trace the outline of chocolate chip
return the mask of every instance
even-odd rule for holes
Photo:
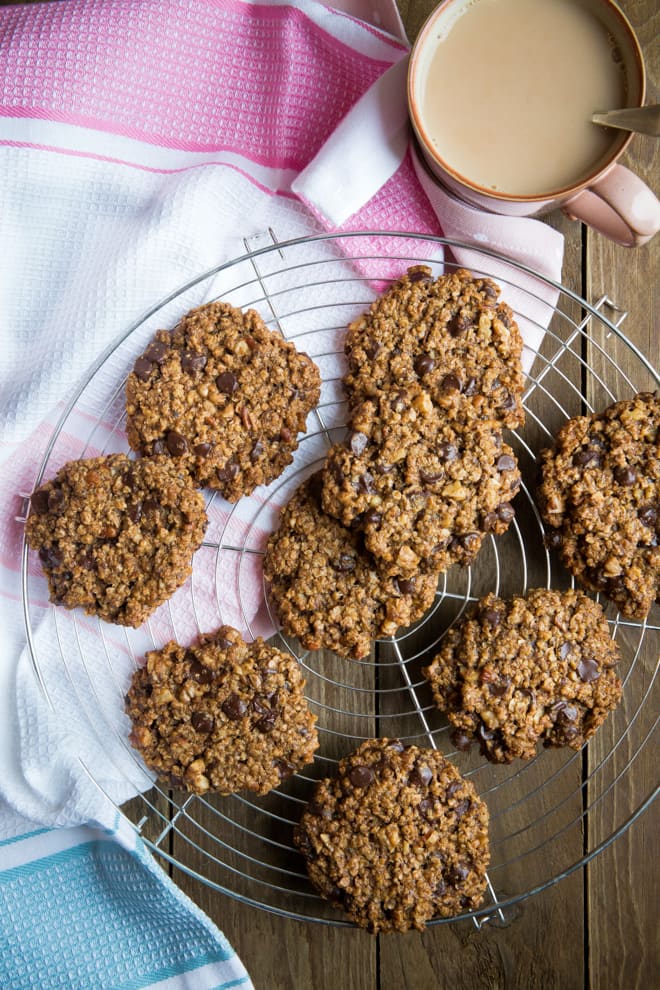
[[[65,495],[60,487],[53,487],[50,491],[48,497],[48,509],[52,512],[57,512],[63,508],[65,501]]]
[[[53,569],[59,567],[62,563],[63,559],[63,555],[56,543],[50,546],[42,546],[39,551],[39,557],[44,567],[48,569]]]
[[[515,510],[510,503],[502,503],[497,506],[496,513],[499,519],[507,524],[511,522],[515,516]]]
[[[260,732],[264,734],[272,732],[278,719],[278,713],[276,709],[271,709],[264,713],[261,717],[255,724],[256,729]]]
[[[544,542],[547,548],[555,550],[559,549],[562,545],[563,540],[560,531],[556,529],[554,529],[547,532],[544,538]]]
[[[469,810],[471,803],[468,799],[464,799],[457,803],[453,810],[455,817],[460,820],[465,814]]]
[[[193,712],[191,718],[192,727],[197,731],[204,734],[208,734],[212,732],[215,724],[214,719],[200,712]]]
[[[464,335],[472,324],[471,319],[467,316],[457,313],[449,321],[447,325],[447,330],[450,335],[455,338]]]
[[[189,373],[197,373],[203,370],[207,363],[207,358],[204,354],[191,350],[187,350],[182,353],[181,362],[181,369]]]
[[[295,772],[295,765],[288,761],[280,759],[274,759],[273,764],[277,770],[281,780],[291,777]]]
[[[455,375],[451,373],[444,376],[440,383],[440,390],[442,394],[447,394],[452,392],[461,390],[461,380]]]
[[[330,562],[330,566],[336,571],[342,573],[352,572],[356,566],[356,559],[354,555],[347,553],[343,553]]]
[[[571,654],[572,650],[572,644],[569,642],[564,642],[561,647],[559,653],[560,659],[564,660]]]
[[[494,512],[488,512],[482,519],[482,527],[486,533],[495,529],[500,521],[498,515]]]
[[[422,816],[427,819],[431,816],[434,808],[434,800],[427,798],[423,798],[420,802],[418,806],[419,811]]]
[[[626,466],[614,468],[614,478],[617,483],[623,486],[631,486],[638,480],[638,473],[632,467]]]
[[[492,682],[488,684],[489,693],[495,697],[503,697],[506,695],[511,682],[508,677],[504,677],[498,682]]]
[[[477,725],[476,735],[481,743],[486,743],[490,742],[494,739],[495,735],[494,731],[490,730],[481,720],[478,726]]]
[[[363,526],[378,527],[382,519],[382,515],[374,509],[370,509],[365,512],[362,518]]]
[[[601,671],[599,666],[595,659],[591,658],[583,658],[578,665],[577,671],[582,681],[586,683],[590,683],[598,679],[601,675]]]
[[[459,863],[446,872],[445,876],[447,880],[451,885],[456,886],[460,885],[467,877],[469,873],[469,869],[465,864]]]
[[[31,511],[38,515],[43,515],[47,513],[49,508],[49,491],[42,488],[32,493],[30,500]]]
[[[209,668],[200,663],[200,662],[194,655],[193,658],[190,662],[190,675],[198,683],[206,685],[210,684],[214,679],[214,672]]]
[[[370,472],[366,471],[358,478],[357,488],[360,493],[365,494],[372,494],[375,490],[373,483],[373,477]]]
[[[226,371],[216,377],[216,386],[221,393],[229,395],[233,394],[238,388],[238,381],[236,377],[232,372]]]
[[[407,394],[403,391],[394,392],[390,402],[390,407],[395,411],[401,411],[406,408],[407,400]]]
[[[388,744],[388,748],[395,752],[400,753],[404,752],[406,748],[402,742],[398,739],[391,739]]]
[[[478,385],[476,377],[470,377],[467,381],[463,389],[463,394],[468,397],[474,396],[478,390]]]
[[[509,390],[505,390],[504,396],[499,406],[506,411],[510,411],[514,409],[517,404],[516,398]]]
[[[154,364],[145,357],[141,356],[136,361],[133,370],[137,378],[142,381],[146,381],[150,376],[154,368]]]
[[[367,447],[368,439],[364,433],[357,431],[352,431],[349,435],[347,443],[353,454],[357,457],[361,456]]]
[[[92,548],[90,546],[78,557],[78,564],[86,570],[96,570],[97,563],[94,557]]]
[[[354,787],[362,788],[368,786],[374,779],[374,772],[370,767],[362,765],[354,766],[349,773],[349,780]]]
[[[144,357],[153,364],[161,364],[167,355],[169,350],[169,346],[161,341],[155,340],[149,344],[144,354]]]
[[[152,447],[151,451],[152,455],[157,455],[165,453],[166,449],[166,445],[165,441],[161,439],[157,439],[152,443]]]
[[[422,485],[433,485],[444,478],[444,473],[434,473],[428,472],[421,468],[419,474],[420,481]]]
[[[167,434],[166,439],[167,449],[172,456],[182,456],[188,451],[188,444],[186,438],[181,434],[176,431],[170,430]]]
[[[444,880],[440,880],[435,886],[433,895],[435,899],[441,898],[445,895],[447,888]]]
[[[436,362],[430,355],[422,354],[415,359],[414,364],[414,369],[416,373],[420,378],[428,374],[434,370]]]
[[[232,721],[238,721],[247,713],[247,704],[237,694],[232,694],[222,703],[221,708],[224,714]]]
[[[433,778],[433,774],[430,768],[423,764],[417,764],[410,773],[409,778],[409,782],[415,786],[424,787],[428,787]]]
[[[394,587],[401,595],[413,595],[415,590],[416,582],[415,576],[408,579],[406,579],[399,577],[393,577],[393,583]]]
[[[290,430],[285,427],[282,427],[279,436],[281,441],[285,443],[290,443],[292,439],[292,435]]]
[[[365,354],[370,360],[374,360],[383,347],[379,342],[375,340],[370,340],[364,347]]]
[[[553,705],[549,712],[553,716],[555,721],[561,725],[569,724],[575,722],[578,718],[578,711],[576,707],[562,700]]]
[[[255,695],[250,704],[251,710],[259,715],[263,715],[267,714],[271,711],[271,707],[266,696],[260,695]]]
[[[407,276],[410,283],[432,283],[432,277],[431,270],[425,266],[418,266],[408,269]]]
[[[159,510],[160,506],[158,502],[155,499],[150,498],[143,500],[142,507],[142,512],[154,512]]]
[[[139,521],[142,515],[142,508],[143,510],[142,502],[136,501],[127,505],[126,512],[130,520],[135,523]]]
[[[235,461],[230,460],[222,467],[217,470],[216,475],[219,482],[223,483],[227,483],[235,479],[239,472],[239,466]]]
[[[498,627],[502,620],[502,616],[499,611],[490,607],[481,610],[480,615],[482,622],[494,629]]]
[[[486,299],[491,301],[497,299],[499,293],[495,286],[490,282],[485,280],[477,283],[477,286],[486,298]]]
[[[585,467],[591,464],[594,466],[599,466],[601,462],[600,454],[597,450],[589,449],[582,449],[575,453],[572,458],[572,465],[578,467]]]
[[[503,454],[497,459],[496,466],[497,470],[501,472],[514,470],[516,467],[516,461],[514,457],[507,454]]]
[[[650,528],[655,528],[658,520],[658,509],[653,505],[648,505],[638,510],[638,517],[644,525]]]
[[[207,442],[201,442],[203,443],[196,444],[193,448],[193,453],[200,457],[207,457],[213,449],[213,443]]]
[[[252,463],[256,463],[263,454],[264,452],[264,448],[263,444],[260,440],[256,440],[250,452],[249,456]]]
[[[460,781],[452,781],[448,786],[446,790],[446,801],[452,798],[456,792],[460,790],[462,785]]]
[[[460,752],[465,752],[469,750],[472,742],[472,737],[460,730],[456,730],[452,735],[452,742]]]

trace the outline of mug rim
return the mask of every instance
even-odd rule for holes
[[[414,90],[420,52],[436,22],[444,16],[451,5],[466,0],[441,0],[424,22],[411,49],[407,74],[407,98],[410,120],[421,150],[426,158],[430,158],[443,172],[452,177],[461,185],[483,196],[504,202],[523,203],[540,203],[570,198],[591,185],[600,178],[613,166],[628,147],[634,136],[633,132],[621,136],[603,162],[578,182],[557,189],[531,194],[514,194],[498,191],[470,180],[447,162],[438,152],[425,131]],[[595,0],[600,5],[606,7],[618,18],[620,28],[629,40],[639,78],[639,99],[627,106],[643,107],[646,93],[646,74],[644,60],[639,40],[627,16],[613,0]]]

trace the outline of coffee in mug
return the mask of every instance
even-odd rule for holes
[[[408,107],[419,153],[431,174],[457,196],[488,211],[513,216],[534,216],[560,207],[572,218],[581,220],[612,239],[627,246],[643,244],[660,229],[660,201],[642,180],[617,162],[632,140],[632,134],[600,127],[590,121],[594,111],[644,105],[645,73],[642,54],[632,26],[614,0],[442,0],[424,24],[411,52],[408,74]]]
[[[605,156],[619,136],[590,122],[593,111],[626,106],[627,84],[622,58],[613,36],[589,6],[575,0],[472,0],[451,20],[438,24],[434,46],[428,45],[419,66],[420,113],[428,138],[439,157],[468,181],[509,195],[544,195],[582,181]]]

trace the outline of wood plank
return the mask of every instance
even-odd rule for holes
[[[660,806],[656,805],[587,867],[589,985],[595,990],[608,990],[613,987],[641,988],[656,985],[660,966],[660,940],[658,935],[657,838],[660,825]],[[590,803],[599,799],[589,814],[589,842],[593,847],[614,833],[643,802],[657,783],[657,757],[652,741],[643,743],[657,713],[658,701],[657,691],[642,705],[642,698],[657,664],[660,646],[657,634],[645,636],[625,691],[622,708],[597,734],[589,750],[589,768],[595,777],[587,795]],[[660,260],[659,238],[639,249],[629,250],[616,246],[595,234],[589,234],[586,273],[588,291],[595,296],[606,291],[619,307],[630,312],[621,329],[643,351],[657,370],[660,365],[660,344],[657,321],[660,310],[658,275]],[[622,5],[637,32],[646,55],[648,86],[647,102],[657,102],[660,82],[660,55],[657,44],[659,13],[657,5],[640,0],[630,0]],[[657,189],[660,157],[656,141],[636,135],[624,162]],[[594,332],[594,344],[605,345],[638,390],[655,386],[651,375],[643,373],[634,355],[615,338]],[[624,673],[628,672],[641,637],[632,629],[622,639]],[[591,357],[605,379],[614,384],[615,374],[593,346]],[[609,795],[602,794],[608,779],[623,774]],[[618,743],[617,748],[606,769],[597,770]],[[656,606],[652,613],[656,624],[660,623],[660,609]]]

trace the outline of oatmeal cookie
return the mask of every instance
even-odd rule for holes
[[[32,494],[25,535],[29,546],[37,551],[49,584],[51,602],[68,608],[83,607],[85,611],[113,623],[137,627],[186,580],[191,571],[191,557],[201,544],[207,523],[203,496],[196,491],[187,472],[166,457],[133,460],[121,453],[72,461],[63,466],[56,476]]]
[[[466,564],[475,558],[486,533],[504,533],[516,513],[510,503],[520,484],[520,474],[512,449],[502,441],[500,427],[472,416],[449,419],[434,406],[427,392],[417,387],[381,393],[377,398],[364,401],[351,411],[348,439],[330,449],[323,472],[323,506],[326,512],[339,518],[344,525],[356,526],[364,532],[365,546],[377,560],[382,573],[409,578],[419,573],[441,573],[454,563]]]
[[[357,751],[340,761],[336,778],[321,780],[294,834],[294,841],[305,858],[310,882],[321,895],[343,909],[352,921],[374,933],[424,928],[426,922],[435,916],[448,917],[478,908],[483,898],[489,859],[487,807],[467,780],[438,751],[403,745],[399,740],[377,739],[364,742]]]
[[[524,415],[521,399],[523,376],[521,364],[522,339],[511,310],[506,304],[496,302],[501,289],[488,278],[475,278],[463,269],[434,279],[428,266],[420,265],[412,268],[349,327],[345,343],[349,369],[344,381],[351,404],[380,391],[420,385],[448,415],[468,404],[481,417],[513,428],[522,424]]]
[[[599,414],[573,418],[559,431],[554,447],[541,453],[542,479],[539,492],[541,512],[548,529],[546,540],[548,546],[557,551],[564,565],[586,588],[602,592],[627,617],[643,619],[660,595],[660,394],[640,393],[633,398],[615,403]]]
[[[235,629],[225,625],[212,635],[201,638],[198,644],[187,649],[174,642],[146,655],[146,664],[135,671],[126,699],[126,710],[133,724],[129,740],[164,783],[200,794],[211,790],[226,795],[243,790],[265,794],[312,760],[318,744],[314,715],[310,712],[303,694],[304,681],[296,660],[258,639],[248,646]]]
[[[418,576],[407,579],[385,576],[379,573],[372,558],[364,549],[361,534],[345,527],[324,512],[320,505],[320,475],[316,474],[296,491],[282,512],[278,527],[269,539],[264,562],[264,574],[284,632],[297,637],[306,648],[313,650],[325,648],[357,659],[368,655],[373,638],[393,636],[399,627],[408,625],[420,618],[433,602],[437,584],[437,575]]]
[[[539,740],[546,746],[567,746],[578,750],[594,733],[621,698],[622,686],[614,668],[620,658],[618,647],[610,637],[608,624],[600,606],[582,592],[538,589],[506,602],[491,593],[481,600],[470,616],[449,629],[440,652],[423,672],[430,683],[436,705],[445,712],[454,729],[453,740],[458,749],[468,749],[472,741],[479,741],[483,754],[492,762],[509,763],[513,758],[531,759],[536,753]]]
[[[320,400],[320,375],[314,362],[275,332],[268,329],[255,310],[241,311],[224,302],[213,302],[187,313],[172,332],[161,330],[137,360],[126,384],[128,441],[133,449],[145,455],[167,454],[190,471],[198,485],[218,489],[230,502],[275,479],[291,461],[299,432],[304,431],[307,414]]]

